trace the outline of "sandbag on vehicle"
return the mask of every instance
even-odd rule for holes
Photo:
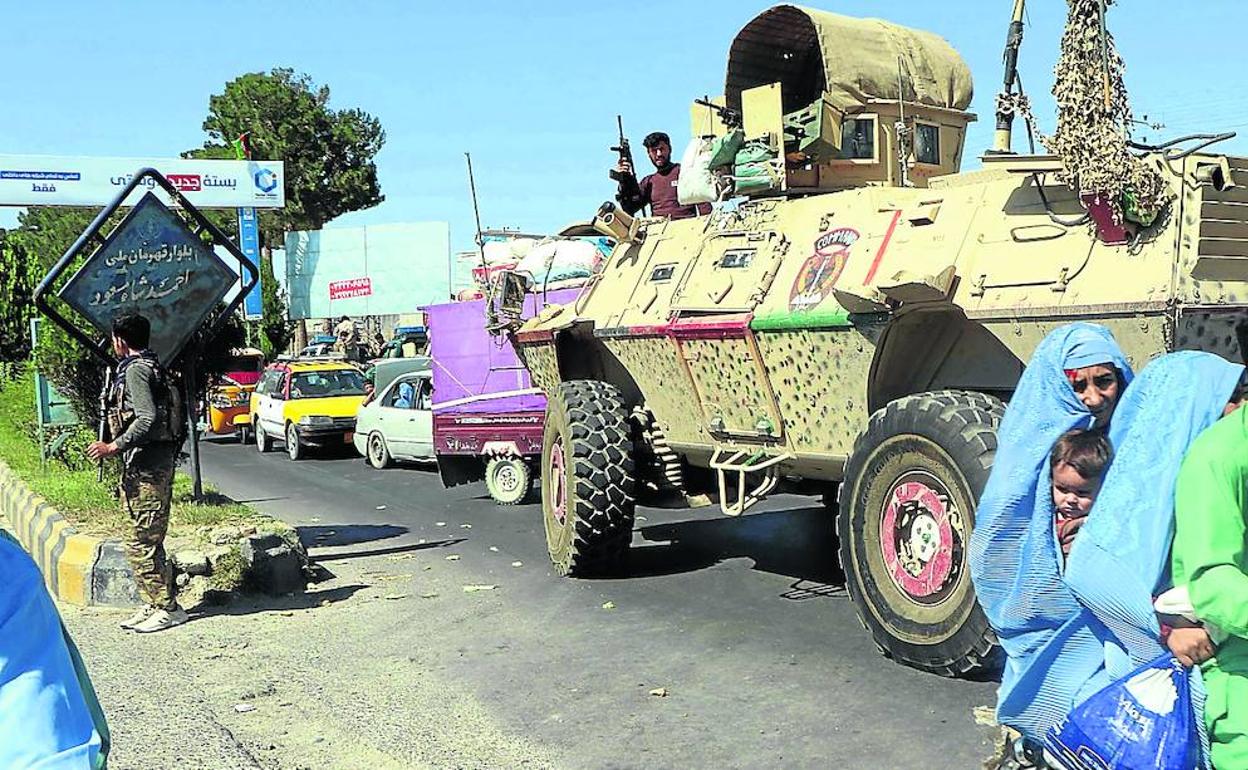
[[[715,177],[711,170],[710,162],[713,156],[714,139],[702,137],[693,139],[684,152],[681,162],[681,171],[677,183],[677,199],[680,204],[685,205],[715,202],[718,198],[718,190]]]
[[[528,275],[536,287],[576,279],[587,279],[595,273],[602,259],[602,254],[594,243],[587,241],[564,239],[547,241],[534,246],[516,266],[516,272]]]

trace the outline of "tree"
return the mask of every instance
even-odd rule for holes
[[[266,249],[262,252],[260,268],[261,278],[262,318],[260,323],[261,333],[260,345],[266,359],[271,360],[275,355],[285,350],[290,341],[292,334],[291,324],[287,319],[287,306],[275,278],[270,250]]]
[[[277,68],[268,73],[247,73],[227,83],[222,93],[209,97],[209,113],[202,126],[209,137],[202,148],[188,152],[188,157],[235,158],[232,142],[243,134],[247,134],[254,158],[284,161],[286,205],[282,210],[262,210],[260,222],[265,244],[281,245],[288,230],[318,229],[341,214],[375,206],[383,201],[374,161],[386,138],[378,120],[360,109],[333,110],[329,105],[330,93],[328,86],[315,86],[310,77],[284,68]]]
[[[283,247],[287,231],[319,229],[341,214],[375,206],[383,201],[374,160],[386,137],[378,120],[360,109],[333,110],[329,105],[330,93],[328,86],[315,86],[310,77],[281,67],[268,73],[246,73],[225,84],[224,91],[209,98],[209,113],[202,126],[209,137],[202,147],[185,153],[188,158],[236,158],[233,142],[245,133],[254,158],[284,161],[285,209],[260,209],[262,296],[261,346],[267,357],[284,350],[291,338],[292,327],[286,316],[286,305],[274,279],[269,249]]]
[[[38,263],[13,241],[4,230],[0,230],[0,362],[15,362],[23,360],[29,355],[29,321],[34,313],[32,298],[34,290],[42,276]]]

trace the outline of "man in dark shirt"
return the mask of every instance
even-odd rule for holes
[[[656,168],[656,172],[645,177],[638,184],[632,164],[622,160],[614,169],[623,175],[616,197],[623,209],[629,214],[633,214],[650,205],[652,216],[682,219],[710,213],[710,204],[680,205],[677,196],[677,185],[681,164],[671,162],[671,144],[668,135],[662,132],[654,132],[645,137],[643,144],[650,159]]]
[[[114,386],[108,396],[108,416],[112,442],[92,442],[87,451],[92,459],[122,455],[121,499],[132,526],[125,543],[125,552],[135,575],[140,594],[148,603],[120,625],[141,633],[163,630],[187,622],[187,615],[177,603],[174,576],[163,545],[168,527],[174,471],[181,442],[178,410],[169,402],[167,376],[150,348],[150,322],[140,314],[127,314],[117,317],[112,326],[112,345],[119,360]]]

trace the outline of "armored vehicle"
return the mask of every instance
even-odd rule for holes
[[[738,515],[778,488],[821,493],[837,517],[840,560],[860,618],[882,650],[905,664],[948,675],[964,674],[988,662],[996,641],[974,598],[966,552],[977,503],[994,459],[996,428],[1025,363],[1044,335],[1060,325],[1086,319],[1109,327],[1136,368],[1165,351],[1197,348],[1242,361],[1248,283],[1248,160],[1213,153],[1214,137],[1133,150],[1130,160],[1161,180],[1158,210],[1132,213],[1130,203],[1069,185],[1065,158],[1009,152],[1013,73],[998,118],[998,151],[985,154],[982,170],[960,173],[972,86],[969,70],[948,42],[930,33],[781,4],[750,20],[731,44],[723,98],[692,107],[693,135],[713,142],[739,131],[735,167],[720,177],[738,192],[708,215],[684,220],[627,216],[606,203],[593,220],[568,230],[609,234],[619,242],[598,276],[573,303],[548,309],[511,332],[525,363],[549,400],[543,440],[542,505],[550,556],[559,573],[577,576],[611,568],[629,547],[637,494],[647,476],[689,494],[710,491],[727,515]]]

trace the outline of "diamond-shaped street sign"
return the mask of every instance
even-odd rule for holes
[[[60,298],[107,335],[114,318],[122,312],[139,312],[148,318],[152,326],[151,348],[163,363],[171,363],[237,280],[237,275],[150,190],[58,293]]]
[[[164,365],[172,365],[197,329],[210,334],[237,309],[245,295],[259,282],[259,271],[227,236],[191,204],[169,180],[153,168],[141,168],[44,277],[32,296],[36,308],[104,362],[112,364],[107,338],[113,320],[120,312],[140,312],[152,322],[152,347]],[[74,263],[87,254],[91,255],[56,295],[106,335],[102,344],[61,313],[49,299],[55,286]],[[106,223],[141,186],[149,189],[108,237],[103,236]],[[243,276],[239,294],[219,313],[212,314],[239,276]],[[182,211],[176,215],[149,191],[159,186]],[[239,262],[239,271],[231,270],[216,253],[218,248]],[[201,328],[210,317],[212,328]]]

